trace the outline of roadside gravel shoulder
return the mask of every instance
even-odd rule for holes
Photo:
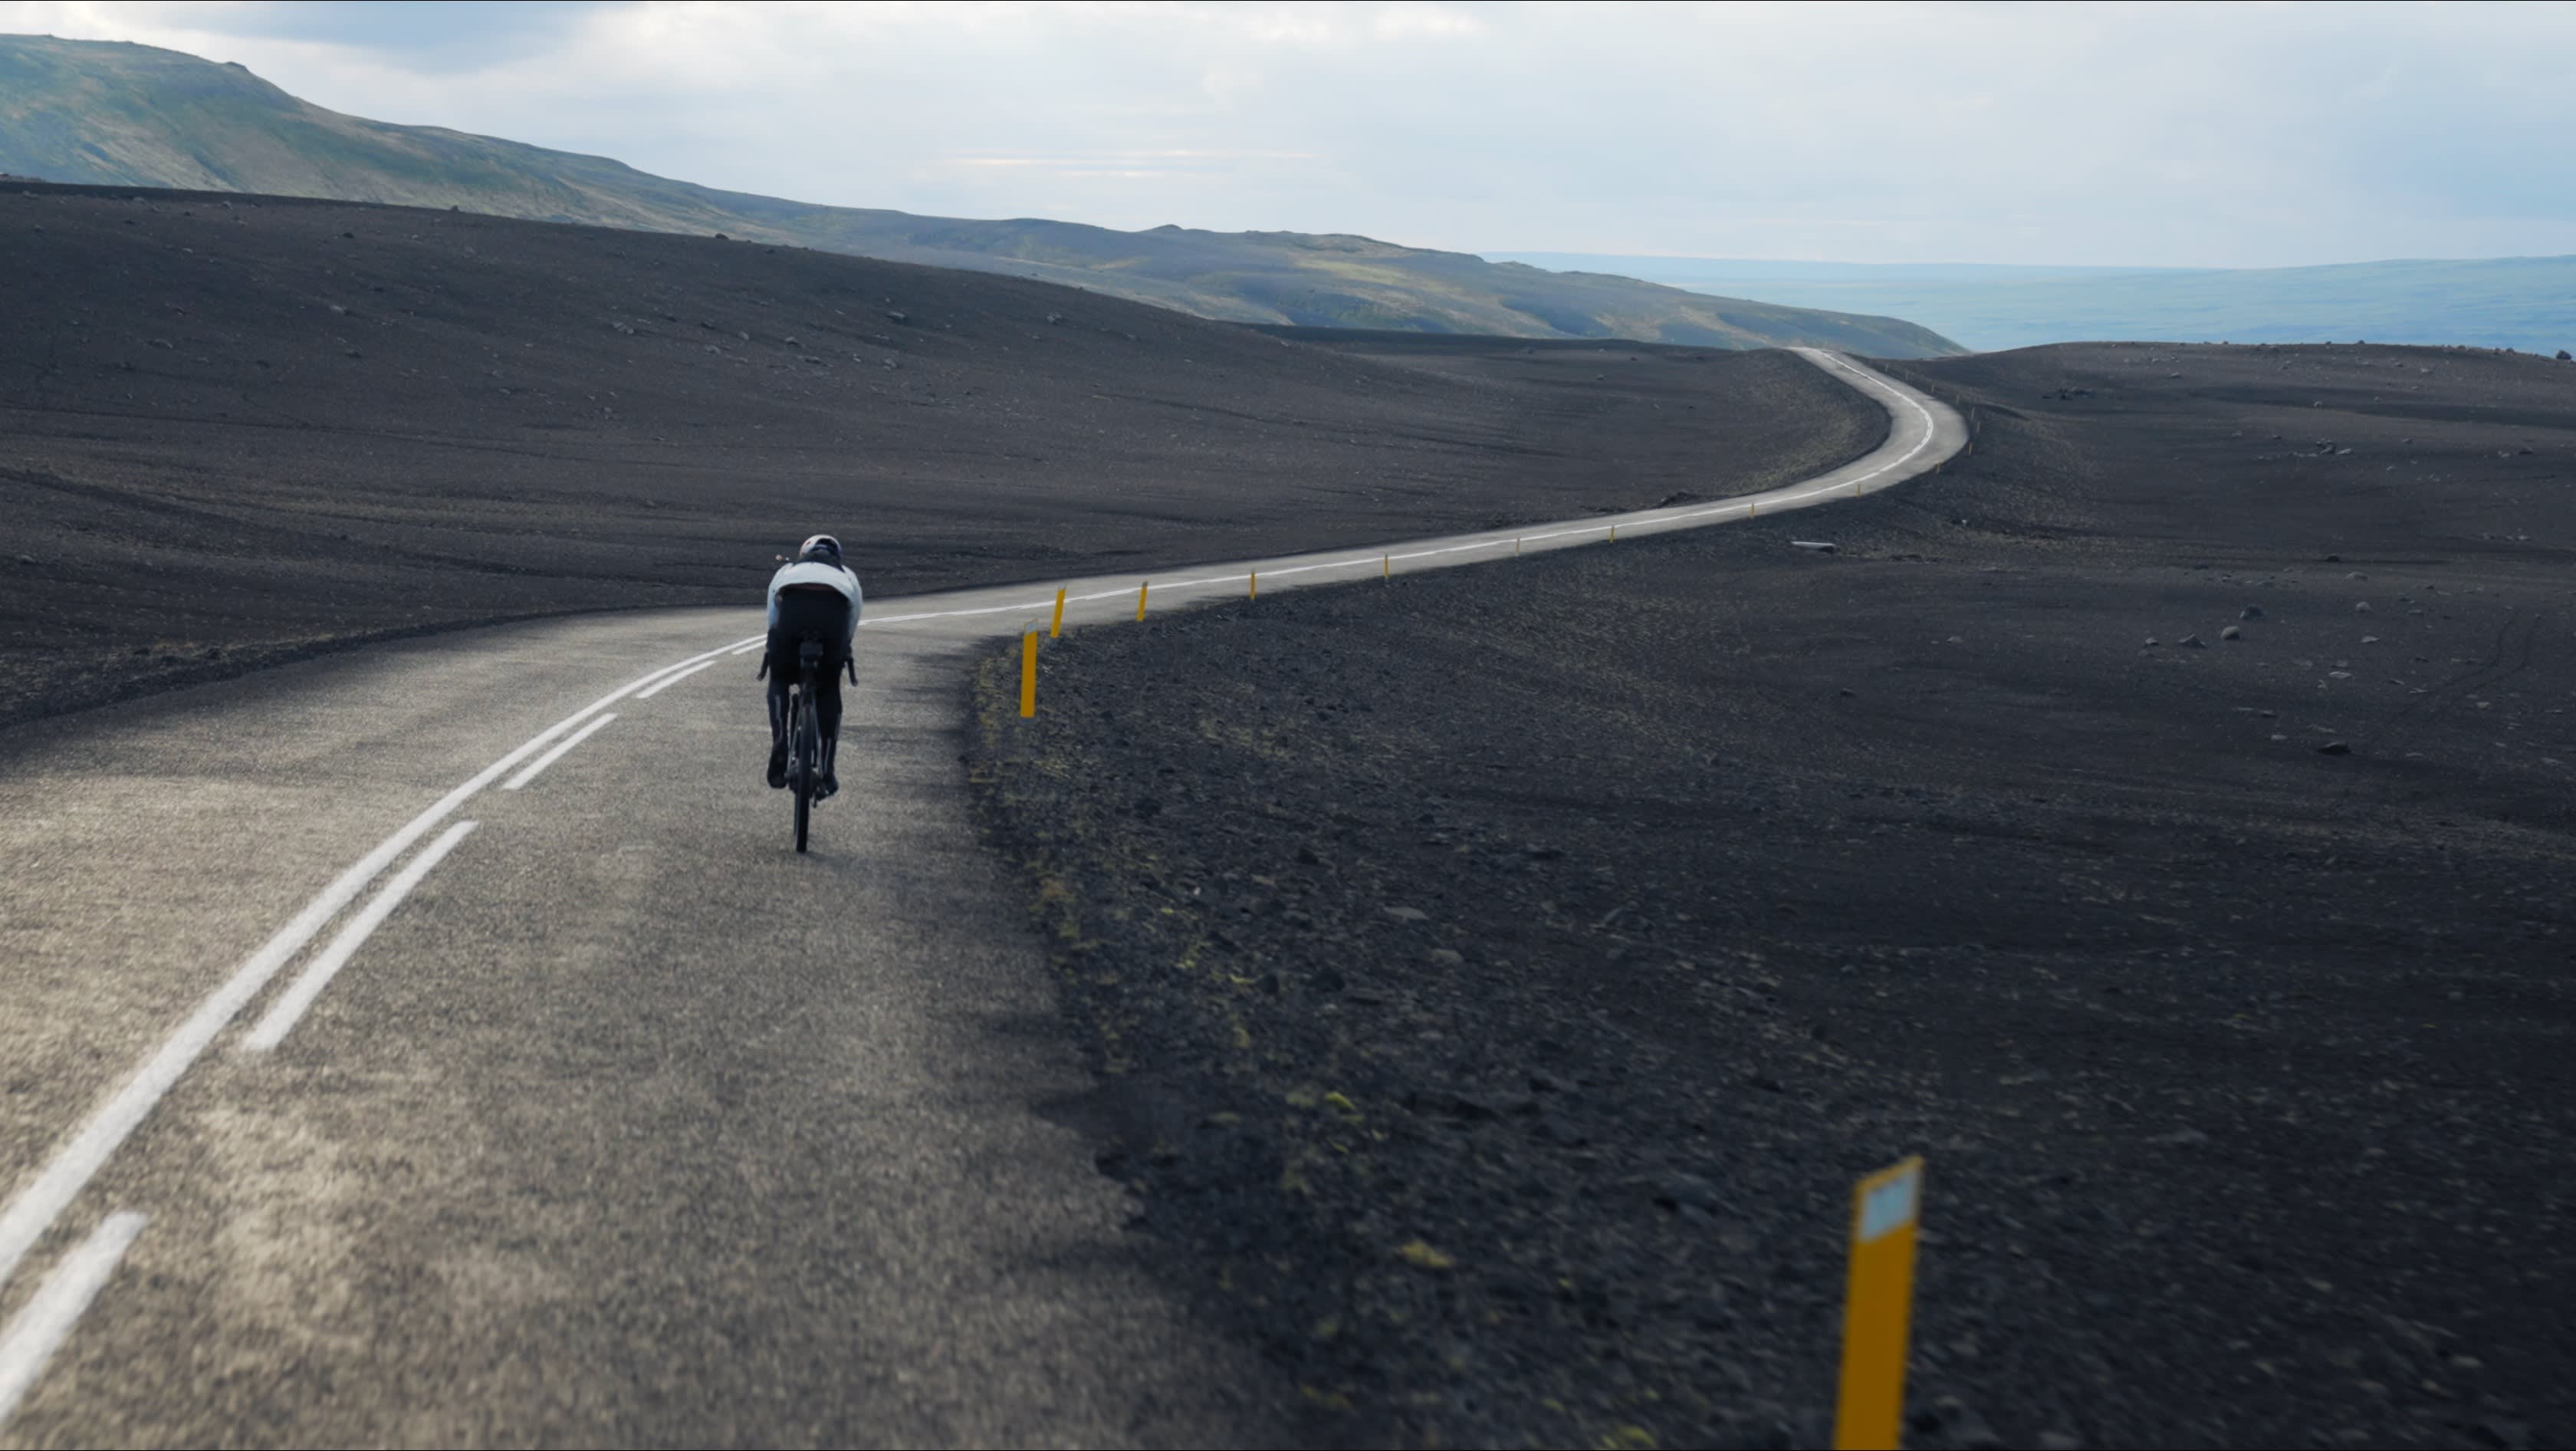
[[[1980,412],[1978,449],[1938,478],[1830,511],[1367,586],[1308,592],[1066,636],[1043,656],[1040,718],[1017,719],[1015,661],[996,652],[977,675],[969,766],[986,841],[1018,866],[1100,1085],[1091,1113],[1104,1171],[1129,1186],[1170,1273],[1292,1375],[1323,1439],[1436,1444],[1815,1444],[1828,1436],[1848,1185],[1907,1151],[1931,1160],[1910,1444],[2560,1444],[2576,1431],[2567,1330],[2576,932],[2562,895],[2576,858],[2564,763],[2576,677],[2563,552],[2487,530],[2481,502],[2509,493],[2526,537],[2569,538],[2547,458],[2498,447],[2495,422],[2338,418],[2335,430],[2401,429],[2426,467],[2385,505],[2382,479],[2295,461],[2267,438],[2290,405],[2225,392],[2282,360],[2199,356],[2192,388],[2046,416],[2015,396],[2127,365],[2075,352],[1907,370]],[[1830,558],[1788,548],[1792,534],[1840,541]]]

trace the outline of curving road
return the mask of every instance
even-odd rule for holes
[[[1268,1443],[1281,1387],[1203,1326],[1123,1224],[1122,1191],[1090,1164],[1083,1071],[1063,1033],[1014,888],[977,848],[956,768],[966,651],[1045,622],[1052,585],[875,602],[846,729],[845,796],[818,811],[811,856],[788,852],[784,800],[756,783],[764,742],[751,665],[758,611],[690,611],[507,627],[389,645],[10,732],[0,772],[0,1443]],[[1149,607],[1423,569],[1805,507],[1898,484],[1958,452],[1966,432],[1948,408],[1835,355],[1807,356],[1886,403],[1895,424],[1879,451],[1815,480],[1744,500],[1190,570],[1150,584]],[[1068,581],[1068,623],[1133,618],[1138,578]]]

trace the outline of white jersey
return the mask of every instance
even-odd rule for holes
[[[804,561],[785,565],[774,574],[767,591],[767,618],[769,626],[776,627],[779,618],[778,599],[782,589],[792,586],[820,586],[830,588],[844,595],[850,602],[850,625],[853,639],[863,606],[862,589],[855,573],[845,568],[814,561]]]

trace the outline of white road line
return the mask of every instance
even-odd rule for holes
[[[708,659],[702,663],[670,673],[649,687],[637,692],[635,699],[639,700],[648,699],[681,680],[712,667],[717,661]]]
[[[1874,491],[1869,482],[1908,466],[1938,439],[1938,424],[1929,411],[1910,394],[1826,351],[1798,349],[1800,353],[1842,374],[1863,391],[1907,406],[1922,423],[1922,435],[1903,454],[1853,477],[1815,486],[1800,486],[1727,500],[1700,508],[1637,512],[1589,526],[1479,536],[1446,546],[1391,553],[1381,549],[1379,559],[1361,556],[1293,565],[1265,565],[1259,572],[1279,577],[1334,570],[1384,566],[1387,561],[1413,561],[1488,550],[1501,551],[1515,545],[1605,535],[1623,523],[1638,530],[1696,527],[1697,521],[1757,517],[1760,508],[1796,507],[1836,497],[1857,497]],[[879,616],[862,620],[863,626],[1012,614],[1050,609],[1055,601],[1051,597],[991,606]],[[1170,591],[1246,582],[1248,573],[1162,581],[1156,588]],[[1066,604],[1132,598],[1143,578],[1135,583],[1067,597]]]
[[[102,1289],[146,1223],[145,1214],[123,1210],[107,1217],[82,1244],[66,1255],[0,1335],[0,1426],[5,1424],[81,1316]]]
[[[761,647],[765,643],[765,639],[755,639],[742,645],[729,650],[727,654],[737,656],[748,653]]]
[[[238,1043],[238,1052],[264,1053],[275,1048],[342,968],[429,873],[478,823],[467,821],[456,823],[406,865],[337,935],[279,997],[251,1031]]]
[[[485,787],[562,734],[608,706],[669,673],[745,643],[740,640],[648,673],[547,728],[449,793],[383,841],[335,879],[213,992],[0,1213],[0,1284],[5,1284],[37,1242],[115,1151],[200,1056],[218,1034],[300,949],[401,853]]]
[[[602,697],[529,739],[413,818],[331,882],[197,1007],[0,1213],[0,1284],[5,1284],[90,1180],[230,1022],[314,936],[412,845],[486,787],[620,699],[652,693],[727,654],[746,652],[766,638],[755,635],[659,668]],[[1799,350],[1856,380],[1866,390],[1904,402],[1924,421],[1925,435],[1904,455],[1854,478],[1791,492],[1757,495],[1683,513],[1642,513],[1594,525],[1530,534],[1496,534],[1394,556],[1411,560],[1500,548],[1520,540],[1541,542],[1605,533],[1619,522],[1648,526],[1753,513],[1756,506],[1805,504],[1837,493],[1860,494],[1864,483],[1908,464],[1938,437],[1932,414],[1909,394],[1827,353]],[[75,1264],[90,1282],[60,1294],[66,1331],[140,1228],[141,1216],[118,1216],[63,1262],[10,1328],[10,1348],[39,1303],[54,1304],[58,1285],[75,1285]],[[287,995],[301,1011],[350,953],[471,825],[464,822],[426,851],[349,926]],[[1049,608],[1052,599],[1013,604],[879,617],[866,624],[1007,614]],[[1278,576],[1385,564],[1390,555],[1382,549],[1380,560],[1361,556],[1274,568]],[[270,1047],[294,1024],[282,998],[252,1036]],[[1080,603],[1122,598],[1135,590],[1119,586],[1071,597]],[[1244,575],[1182,580],[1168,589],[1236,582]],[[41,1356],[23,1373],[30,1383],[43,1364]],[[17,1361],[0,1361],[0,1371],[18,1375]]]
[[[501,790],[518,791],[546,769],[593,734],[617,718],[616,713],[607,713],[596,718],[583,728],[561,741],[503,784]],[[677,676],[666,677],[665,683]]]
[[[905,615],[864,617],[861,622],[862,627],[931,619],[969,617],[1036,609],[1046,609],[1052,606],[1054,600],[1050,597],[1043,600],[956,611],[926,612]],[[1068,604],[1132,594],[1133,589],[1123,589],[1103,593],[1069,596]]]

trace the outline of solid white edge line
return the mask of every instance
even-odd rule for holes
[[[1702,508],[1636,512],[1589,526],[1477,537],[1458,544],[1397,553],[1382,550],[1379,561],[1358,557],[1296,565],[1265,566],[1259,572],[1283,577],[1327,570],[1358,568],[1391,560],[1409,561],[1502,548],[1509,545],[1604,535],[1622,523],[1637,529],[1689,527],[1694,520],[1728,517],[1753,517],[1759,508],[1799,508],[1838,496],[1857,497],[1886,486],[1866,487],[1873,480],[1908,465],[1938,439],[1938,420],[1909,392],[1823,349],[1792,349],[1830,371],[1848,374],[1852,387],[1908,407],[1922,423],[1922,434],[1904,452],[1864,472],[1824,482],[1734,498]],[[949,611],[926,611],[862,620],[863,627],[932,620],[971,618],[1048,609],[1055,603],[1051,598]],[[1165,581],[1161,588],[1174,591],[1245,582],[1247,573]],[[1126,598],[1151,579],[1143,576],[1137,583],[1066,597],[1067,604]],[[1858,468],[1890,444],[1833,472]]]
[[[0,1335],[0,1426],[5,1426],[26,1392],[32,1388],[64,1340],[110,1278],[148,1219],[141,1212],[122,1211],[109,1215],[81,1244],[66,1255]]]
[[[566,754],[601,729],[619,717],[612,712],[603,714],[561,741],[503,784],[501,790],[518,791]]]
[[[638,692],[634,698],[640,700],[648,699],[684,679],[711,668],[718,662],[714,660],[706,661],[668,674],[652,685]]]
[[[470,820],[453,825],[395,875],[304,969],[237,1046],[237,1051],[263,1053],[276,1047],[335,976],[440,861],[478,824]]]
[[[549,727],[443,797],[348,868],[247,959],[200,1005],[0,1212],[0,1284],[5,1284],[37,1241],[115,1151],[241,1009],[266,986],[278,970],[401,853],[488,784],[590,716],[668,673],[747,642],[738,641],[647,673]]]
[[[277,971],[402,852],[474,795],[554,739],[604,708],[673,673],[763,641],[755,635],[650,672],[539,733],[431,806],[338,877],[237,969],[17,1195],[0,1214],[0,1283],[4,1285],[42,1234],[242,1007],[264,987]],[[1930,413],[1909,394],[1823,350],[1797,349],[1803,355],[1851,375],[1859,386],[1907,404],[1925,422],[1925,435],[1901,457],[1857,477],[1788,494],[1749,496],[1699,512],[1711,516],[1761,505],[1805,504],[1842,490],[1857,496],[1864,482],[1903,465],[1931,445],[1938,428]],[[980,616],[1046,608],[1051,601],[880,617],[869,624]],[[1279,569],[1284,574],[1364,566],[1369,560],[1359,557]],[[1542,541],[1607,532],[1608,524],[1517,537]],[[1497,535],[1425,553],[1455,553],[1496,546],[1514,536]],[[1074,597],[1084,602],[1120,597],[1132,591],[1121,587]]]

